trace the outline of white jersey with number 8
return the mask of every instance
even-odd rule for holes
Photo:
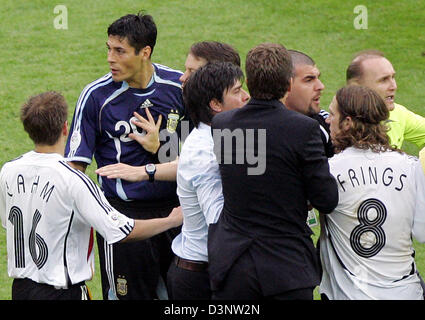
[[[325,294],[331,299],[423,299],[423,293],[416,270],[412,240],[412,232],[415,222],[425,220],[425,208],[422,203],[417,201],[418,197],[424,200],[425,192],[425,178],[417,158],[396,152],[375,153],[369,150],[362,150],[351,147],[336,155],[329,161],[331,172],[337,180],[339,191],[339,203],[335,210],[325,217],[325,228],[321,238],[320,247],[323,270],[320,292]]]

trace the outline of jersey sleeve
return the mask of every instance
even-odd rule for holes
[[[5,193],[8,191],[4,189],[6,188],[6,183],[3,178],[3,170],[1,170],[0,173],[0,220],[3,227],[6,228],[6,210]]]
[[[68,161],[78,161],[90,164],[92,160],[92,158],[95,148],[97,131],[98,117],[98,107],[96,102],[92,95],[85,96],[85,89],[81,94],[76,106],[65,150],[65,156]]]
[[[98,186],[86,175],[76,170],[72,169],[75,176],[70,186],[72,196],[79,214],[79,218],[99,232],[108,244],[117,242],[128,236],[134,228],[134,220],[125,216],[112,207],[107,200]]]
[[[328,112],[324,110],[321,110],[320,112],[311,116],[311,117],[319,122],[321,138],[324,146],[326,157],[331,158],[334,154],[334,150],[332,142],[330,136],[330,127],[326,120],[329,116]]]
[[[422,166],[423,171],[425,174],[425,147],[423,148],[419,151],[419,160]]]
[[[414,219],[413,224],[413,228],[412,232],[414,237],[420,242],[425,243],[425,176],[423,168],[421,161],[417,161],[415,168],[416,192],[416,202]]]
[[[403,109],[406,122],[405,130],[404,135],[404,139],[415,144],[420,148],[425,145],[425,118],[405,108],[404,111]]]

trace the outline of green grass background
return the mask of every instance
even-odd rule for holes
[[[33,147],[19,120],[19,108],[29,96],[48,90],[54,90],[63,93],[70,106],[69,122],[79,95],[85,85],[109,72],[106,60],[106,28],[117,18],[128,13],[135,13],[143,9],[153,16],[158,28],[158,37],[152,60],[183,71],[187,50],[193,42],[205,40],[215,40],[229,43],[239,50],[244,65],[246,53],[254,46],[262,42],[278,42],[291,49],[304,51],[313,57],[322,73],[321,78],[326,87],[322,99],[322,108],[327,109],[333,95],[344,83],[346,68],[354,53],[360,50],[372,48],[382,50],[392,62],[397,72],[398,93],[395,101],[422,115],[425,115],[425,35],[423,27],[425,23],[425,2],[421,0],[351,1],[329,0],[325,1],[231,0],[184,1],[170,0],[156,1],[114,0],[66,0],[62,1],[40,0],[1,0],[0,17],[0,167],[5,162],[29,150]],[[4,229],[0,227],[0,299],[10,299],[11,280],[7,277],[5,237]],[[56,30],[52,22],[57,16],[53,10],[59,4],[66,5],[68,16],[68,30]],[[368,16],[368,30],[355,30],[353,22],[358,15],[353,12],[357,5],[366,5]],[[415,243],[417,262],[420,272],[425,276],[425,246]],[[98,269],[94,279],[88,283],[94,299],[101,299]],[[409,153],[417,155],[418,147],[406,143],[402,148]],[[88,168],[88,174],[94,179],[93,165]],[[320,230],[315,228],[315,240]]]

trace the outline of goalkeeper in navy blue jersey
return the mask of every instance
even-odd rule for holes
[[[173,143],[180,134],[181,125],[185,112],[183,104],[180,78],[182,73],[159,64],[151,63],[151,56],[156,42],[157,30],[152,16],[139,14],[123,16],[109,26],[107,42],[109,73],[86,86],[82,92],[76,106],[65,155],[74,167],[84,171],[94,157],[98,167],[118,163],[124,163],[136,166],[148,165],[152,168],[150,180],[138,182],[127,182],[120,179],[103,179],[99,176],[98,181],[110,203],[117,209],[129,217],[142,219],[162,217],[170,212],[172,208],[179,205],[175,182],[166,182],[154,181],[155,163],[159,162],[158,151],[160,147],[159,143],[144,148],[132,139],[133,135],[146,135],[145,131],[140,132],[133,122],[135,112],[147,117],[145,110],[149,108],[151,117],[158,123],[162,124],[160,129],[167,137],[169,161],[178,154],[178,143]],[[160,275],[165,276],[172,257],[170,246],[172,240],[180,231],[174,229],[157,237],[135,244],[106,245],[101,236],[97,237],[101,266],[103,299],[167,299],[167,294]],[[188,126],[183,127],[189,131]]]

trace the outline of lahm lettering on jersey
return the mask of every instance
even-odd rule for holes
[[[44,182],[40,182],[40,176],[36,176],[32,181],[25,181],[25,180],[22,174],[18,174],[16,181],[17,185],[16,191],[19,195],[24,194],[38,194],[40,198],[42,198],[47,204],[52,194],[55,186],[48,181]],[[14,195],[8,191],[9,197]]]
[[[381,168],[373,167],[369,166],[365,167],[361,166],[357,168],[349,168],[346,172],[337,174],[336,179],[343,192],[345,192],[347,187],[351,187],[355,189],[356,187],[375,184],[375,185],[380,184],[384,185],[384,186],[393,188],[398,191],[400,191],[403,189],[404,185],[403,181],[407,178],[407,174],[399,174],[395,173],[391,167]]]

